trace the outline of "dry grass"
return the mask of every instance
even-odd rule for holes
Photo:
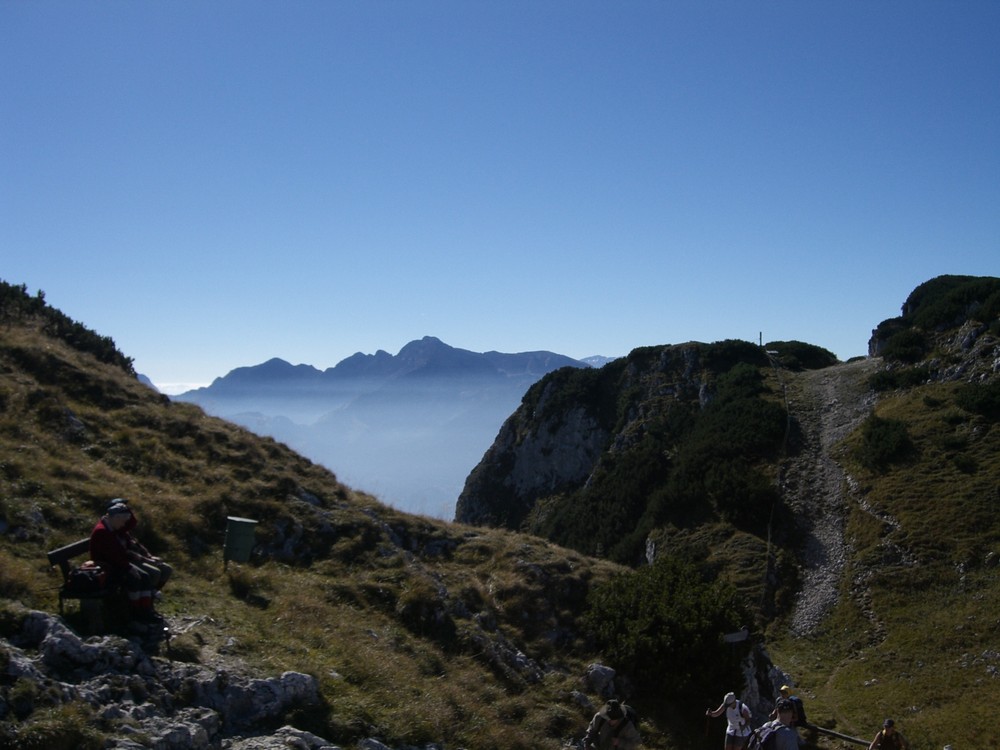
[[[1000,692],[1000,618],[1000,482],[1000,426],[961,411],[954,405],[955,384],[936,384],[883,397],[877,415],[905,423],[916,450],[910,459],[878,474],[867,471],[856,463],[849,465],[863,492],[866,506],[854,508],[847,525],[854,552],[838,607],[821,634],[805,639],[780,639],[770,646],[773,657],[800,680],[811,720],[871,740],[885,716],[893,716],[915,747],[991,747],[1000,742],[991,707]],[[849,462],[853,444],[847,444],[842,456]]]
[[[598,657],[580,647],[553,644],[545,634],[552,629],[572,630],[589,586],[617,572],[617,566],[588,559],[528,536],[453,525],[399,513],[339,484],[334,475],[276,443],[209,416],[190,404],[172,404],[118,370],[101,366],[57,342],[45,342],[49,366],[43,381],[20,370],[14,360],[38,344],[37,334],[11,327],[0,337],[0,506],[7,528],[0,540],[0,597],[55,612],[58,576],[47,568],[44,551],[86,536],[104,506],[113,497],[126,497],[137,511],[141,539],[172,562],[177,571],[161,608],[177,626],[176,659],[215,667],[271,674],[293,669],[317,676],[326,705],[294,716],[298,724],[346,745],[363,736],[377,736],[395,744],[441,741],[486,750],[533,748],[581,733],[590,715],[567,697],[587,664]],[[540,663],[556,669],[537,684],[493,662],[478,644],[495,635],[482,622]],[[228,515],[258,519],[257,552],[250,563],[222,565],[222,544]]]

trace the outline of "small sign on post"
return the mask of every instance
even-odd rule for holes
[[[258,521],[245,518],[228,516],[224,548],[224,569],[227,565],[228,561],[245,562],[249,561],[255,540],[255,528]]]
[[[733,633],[725,634],[723,637],[724,642],[729,643],[736,643],[744,641],[749,637],[749,627],[743,626],[740,630]]]

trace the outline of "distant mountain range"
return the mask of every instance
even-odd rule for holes
[[[451,519],[465,479],[495,438],[503,422],[517,408],[526,390],[544,375],[563,367],[584,368],[603,365],[611,358],[597,357],[580,360],[546,351],[507,354],[494,351],[478,353],[450,346],[431,336],[406,344],[395,357],[382,349],[373,354],[358,353],[323,371],[306,364],[294,365],[276,358],[255,366],[237,368],[208,386],[171,397],[177,400],[198,404],[206,411],[283,442],[301,454],[333,470],[344,483],[372,494],[404,511]]]

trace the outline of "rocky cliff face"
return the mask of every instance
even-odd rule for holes
[[[520,410],[503,425],[497,438],[467,481],[456,507],[456,521],[491,526],[517,526],[530,511],[536,499],[558,491],[563,488],[584,483],[594,467],[610,435],[585,407],[579,407],[560,417],[534,426],[529,423],[531,418]]]
[[[640,350],[599,370],[558,373],[545,379],[530,390],[519,408],[504,424],[495,441],[468,478],[456,506],[456,521],[467,523],[518,528],[541,498],[585,486],[601,461],[634,446],[644,435],[648,422],[669,408],[669,402],[696,402],[702,406],[710,399],[713,364],[704,344],[693,343]]]

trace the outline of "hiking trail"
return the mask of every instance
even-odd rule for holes
[[[880,367],[880,360],[865,358],[821,369],[795,373],[783,373],[786,400],[790,415],[797,425],[799,448],[782,466],[781,493],[798,520],[801,543],[802,581],[791,619],[791,633],[796,636],[809,635],[837,602],[839,585],[848,557],[844,530],[852,482],[832,454],[836,445],[863,421],[874,409],[875,395],[868,386],[868,378]]]

